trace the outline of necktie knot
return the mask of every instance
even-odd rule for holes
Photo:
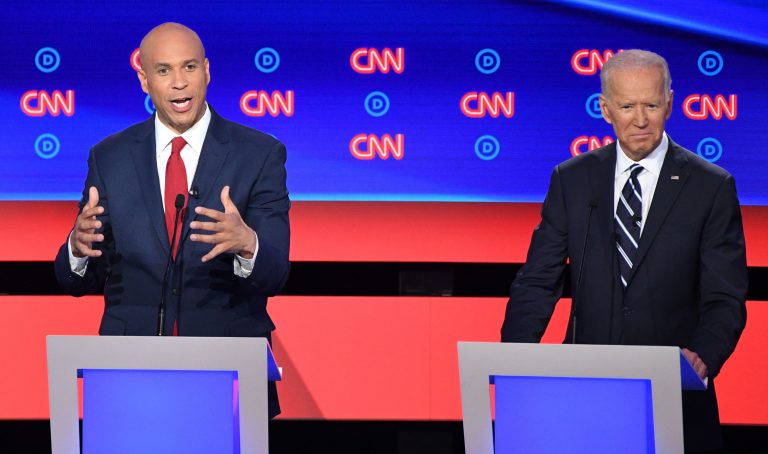
[[[173,138],[171,142],[172,146],[171,154],[178,154],[184,147],[187,143],[185,139],[181,136],[178,136]]]
[[[645,169],[640,165],[636,163],[632,164],[629,168],[631,176],[632,177],[637,178],[637,176]]]

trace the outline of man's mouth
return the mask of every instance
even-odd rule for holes
[[[180,98],[171,100],[171,103],[174,109],[178,112],[183,112],[190,106],[192,98],[187,97],[185,98]]]

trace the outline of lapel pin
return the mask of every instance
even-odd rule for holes
[[[671,178],[671,180],[679,180],[679,176],[677,175],[672,175]]]

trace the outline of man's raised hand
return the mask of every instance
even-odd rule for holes
[[[226,185],[222,190],[220,196],[224,212],[202,207],[196,207],[195,212],[200,215],[210,218],[213,222],[194,221],[190,223],[190,229],[212,232],[211,234],[190,234],[190,240],[215,245],[204,257],[201,261],[206,262],[225,252],[235,253],[248,260],[252,259],[257,243],[257,238],[255,233],[243,220],[236,206],[229,196],[230,188]]]
[[[96,217],[104,212],[104,207],[98,206],[99,196],[97,188],[93,186],[89,188],[89,195],[88,200],[81,212],[77,217],[72,235],[70,237],[70,245],[73,255],[78,258],[87,257],[98,257],[102,255],[102,250],[93,249],[93,243],[104,241],[104,235],[100,233],[96,233],[96,229],[103,227],[101,222]]]

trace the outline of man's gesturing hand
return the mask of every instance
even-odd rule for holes
[[[70,245],[73,255],[78,258],[87,257],[98,257],[102,255],[102,251],[93,249],[93,243],[105,240],[103,235],[94,231],[103,225],[96,217],[104,212],[104,207],[98,206],[99,196],[97,188],[93,186],[89,188],[89,195],[88,200],[81,212],[77,217],[72,235],[70,237]]]
[[[206,262],[223,253],[228,252],[236,253],[247,260],[252,259],[257,243],[257,238],[255,233],[243,220],[235,205],[229,197],[230,186],[225,186],[221,192],[221,201],[224,208],[224,212],[202,207],[196,207],[195,212],[200,215],[210,218],[214,222],[191,221],[190,229],[214,232],[206,235],[196,234],[191,234],[189,240],[216,245],[203,257],[201,261]]]

